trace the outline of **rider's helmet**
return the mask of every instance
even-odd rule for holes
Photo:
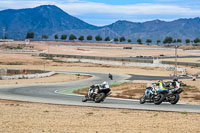
[[[106,80],[105,82],[104,80],[103,84],[107,84]]]
[[[176,76],[173,80],[174,82],[179,80],[178,79]]]
[[[104,88],[109,88],[109,86],[107,82],[105,80],[102,85],[103,85]]]
[[[156,82],[156,86],[158,86],[160,82],[160,80],[159,80]]]

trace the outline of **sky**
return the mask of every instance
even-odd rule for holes
[[[10,9],[14,9],[31,8],[42,5],[55,5],[71,15],[72,15],[86,22],[97,26],[101,26],[110,24],[115,22],[119,20],[125,20],[135,22],[142,22],[149,21],[157,19],[167,21],[172,21],[181,18],[192,18],[200,16],[200,0],[0,0],[0,10]]]

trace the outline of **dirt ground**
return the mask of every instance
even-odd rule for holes
[[[118,57],[122,57],[141,56],[154,56],[158,57],[161,55],[167,56],[171,56],[175,55],[175,51],[173,49],[175,47],[170,47],[168,48],[172,48],[172,50],[159,50],[151,49],[153,50],[145,49],[137,49],[138,48],[163,48],[163,46],[158,46],[154,45],[150,46],[146,45],[130,44],[121,44],[101,43],[97,43],[77,42],[65,42],[45,41],[33,41],[35,42],[31,42],[30,46],[34,47],[33,48],[29,48],[29,46],[28,46],[23,49],[38,50],[39,50],[39,52],[47,53],[60,54],[81,55],[98,56]],[[193,53],[186,51],[181,50],[184,49],[193,49],[194,47],[189,48],[188,46],[181,46],[180,48],[182,49],[178,50],[178,55],[181,56],[193,55],[194,56],[200,55],[200,53]],[[68,47],[70,46],[88,46],[107,47],[131,47],[136,49],[112,49],[104,48],[99,49],[95,48],[86,48]],[[22,41],[15,41],[13,42],[6,42],[4,45],[15,46],[15,47],[19,44],[24,44],[24,42]],[[4,43],[0,42],[0,46]],[[200,49],[199,45],[196,49]],[[3,46],[1,47],[0,48],[1,49],[3,49]],[[112,52],[109,51],[113,50],[112,51]]]
[[[44,132],[49,133],[106,133],[114,132],[121,133],[167,133],[171,132],[180,133],[187,133],[189,132],[200,133],[200,128],[199,124],[200,120],[200,114],[188,113],[161,112],[118,109],[95,108],[70,106],[55,105],[34,103],[0,100],[0,133],[40,133]],[[167,71],[161,68],[150,68],[126,67],[102,65],[87,63],[67,63],[65,58],[45,59],[37,56],[39,52],[55,53],[64,54],[91,55],[100,56],[104,55],[105,56],[119,57],[140,56],[159,56],[161,53],[165,55],[174,55],[174,51],[152,50],[123,50],[115,49],[111,52],[107,49],[84,49],[66,47],[66,45],[80,46],[95,46],[124,47],[129,47],[133,45],[123,44],[86,43],[59,42],[31,42],[31,47],[25,47],[24,50],[40,50],[37,52],[29,52],[25,54],[18,54],[25,52],[20,51],[14,54],[16,51],[11,50],[7,51],[0,51],[0,69],[34,69],[58,71],[58,70],[65,71],[94,72],[132,74],[159,76],[168,76],[174,72],[170,71]],[[35,83],[60,82],[80,79],[83,78],[76,75],[64,75],[60,74],[53,77],[38,79],[10,81],[0,81],[0,84],[20,84]],[[141,95],[147,82],[141,81],[138,83],[134,82],[120,87],[113,88],[113,96],[116,95],[129,97],[127,93],[131,92],[133,98],[138,98],[138,95],[134,95],[135,93]],[[184,80],[183,82],[191,86],[187,88],[187,91],[181,94],[181,102],[199,104],[199,99],[196,103],[194,95],[200,95],[199,82],[199,78],[197,81],[193,81],[189,80]],[[194,74],[200,72],[200,68],[185,67],[190,74]],[[178,51],[179,55],[200,55],[200,53],[191,53],[184,51]],[[22,44],[25,42],[9,42],[4,44],[17,46],[18,44]],[[150,47],[146,45],[134,45],[136,47]],[[160,46],[151,46],[153,48]]]
[[[0,100],[0,108],[1,106],[0,115],[0,132],[3,133],[67,133],[156,133],[196,133],[200,132],[199,120],[200,122],[200,114],[190,113],[182,113],[145,111],[120,109],[109,109],[101,108],[81,107],[71,106],[53,105],[47,104],[29,103],[19,102]]]

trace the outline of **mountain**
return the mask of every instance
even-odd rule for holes
[[[23,39],[26,35],[27,32],[34,32],[38,40],[40,38],[42,34],[51,35],[58,32],[59,31],[69,30],[80,29],[89,29],[91,30],[98,29],[98,27],[89,24],[84,22],[83,21],[68,14],[59,8],[55,6],[51,5],[43,5],[45,6],[41,6],[34,8],[29,9],[11,10],[12,9],[1,11],[0,14],[0,27],[6,27],[6,32],[8,37],[11,38],[17,39],[18,38]]]
[[[137,23],[126,21],[118,21],[110,25],[106,26],[107,27],[108,27],[115,32],[120,34],[120,36],[124,36],[127,38],[133,38],[137,39],[140,38],[144,40],[145,39],[151,39],[155,41],[159,39],[162,40],[167,36],[170,36],[176,39],[178,38],[183,39],[188,39],[186,38],[193,39],[197,37],[200,37],[200,18],[196,17],[198,18],[190,19],[179,19],[174,21],[168,22],[157,20],[150,21],[142,23]]]
[[[45,34],[52,40],[55,34],[61,35],[62,34],[68,34],[66,35],[75,34],[76,36],[85,35],[83,36],[92,35],[94,36],[99,35],[103,37],[110,36],[110,38],[119,37],[125,36],[128,39],[132,39],[134,43],[139,38],[143,39],[143,43],[146,39],[151,39],[155,42],[157,40],[163,40],[166,36],[170,36],[177,40],[177,38],[184,39],[193,39],[200,36],[200,18],[180,19],[169,22],[158,20],[149,21],[141,23],[138,23],[122,20],[116,22],[112,24],[100,27],[89,24],[77,18],[70,15],[59,8],[53,5],[45,5],[34,8],[14,10],[11,9],[0,11],[0,28],[5,27],[6,29],[6,35],[8,38],[19,39],[24,39],[27,32],[35,32],[35,39],[41,39],[41,36]],[[2,30],[0,30],[0,38],[2,38]]]

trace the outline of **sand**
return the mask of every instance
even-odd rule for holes
[[[199,120],[200,122],[200,114],[190,113],[159,112],[153,111],[125,110],[127,109],[112,109],[100,108],[80,107],[73,106],[53,105],[47,104],[29,103],[19,102],[0,100],[0,132],[5,133],[69,133],[114,133],[112,132],[121,133],[156,133],[154,132],[163,133],[169,133],[173,132],[178,133],[199,133],[200,131]]]

